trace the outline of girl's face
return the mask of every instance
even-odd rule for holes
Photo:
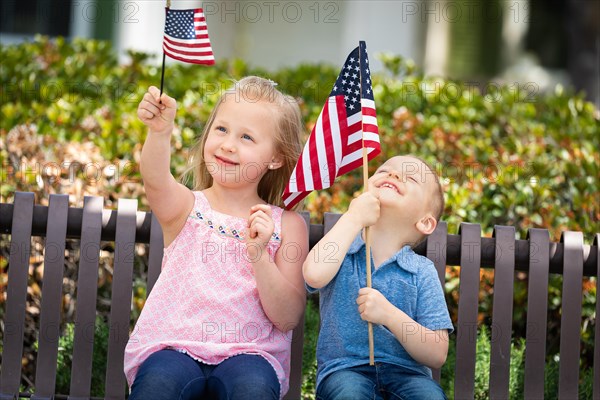
[[[269,169],[275,169],[281,166],[280,159],[275,155],[276,109],[272,104],[264,101],[254,101],[246,99],[242,96],[230,94],[225,98],[221,104],[210,129],[205,143],[203,156],[208,170],[216,183],[231,187],[250,184],[258,185],[259,181]]]

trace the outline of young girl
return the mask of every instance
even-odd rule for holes
[[[247,77],[238,82],[222,96],[209,118],[197,150],[192,158],[195,192],[177,182],[170,172],[170,141],[177,105],[175,100],[153,87],[149,88],[138,108],[138,116],[150,129],[142,151],[141,168],[147,198],[163,229],[165,249],[161,274],[145,304],[125,350],[125,373],[131,389],[130,399],[279,399],[288,391],[291,331],[299,321],[306,303],[301,267],[308,251],[308,236],[305,223],[299,215],[279,208],[282,193],[301,150],[302,121],[296,100],[276,90],[272,82],[261,78]]]

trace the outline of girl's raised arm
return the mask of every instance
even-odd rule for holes
[[[170,171],[170,142],[177,106],[176,100],[163,93],[161,97],[158,88],[152,86],[144,96],[138,107],[138,117],[149,129],[142,151],[140,169],[143,179],[144,188],[150,205],[161,225],[163,231],[165,246],[169,245],[181,230],[194,203],[193,195],[189,189],[176,181]]]

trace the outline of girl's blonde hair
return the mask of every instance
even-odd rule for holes
[[[186,181],[191,176],[193,190],[202,190],[212,186],[213,181],[204,159],[204,150],[206,141],[219,108],[227,96],[236,96],[235,99],[242,98],[247,101],[254,102],[267,102],[275,107],[276,122],[277,130],[274,136],[275,151],[281,159],[282,165],[279,169],[268,170],[259,183],[257,192],[260,198],[270,204],[283,207],[283,202],[281,196],[289,180],[302,149],[302,139],[304,128],[298,103],[293,97],[282,93],[275,88],[276,84],[272,81],[254,76],[248,76],[234,83],[233,87],[225,91],[221,96],[211,113],[200,138],[193,151],[188,169],[184,173],[183,180]],[[300,204],[293,209],[299,209]]]

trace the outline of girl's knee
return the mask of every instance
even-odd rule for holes
[[[251,400],[260,399],[271,400],[269,399],[278,400],[280,391],[279,382],[268,378],[262,375],[250,374],[246,376],[240,376],[236,378],[227,378],[211,376],[208,380],[207,384],[208,390],[215,398],[222,399]]]
[[[213,372],[208,383],[209,387],[220,393],[219,398],[252,399],[279,399],[280,387],[279,381],[276,372],[269,362],[262,357],[257,355],[241,355],[230,358],[221,363]],[[221,396],[222,393],[227,393],[226,397]]]
[[[143,362],[138,371],[131,389],[130,399],[184,399],[198,392],[202,392],[205,380],[196,362],[187,355],[171,350],[163,350],[155,353],[150,356]]]

